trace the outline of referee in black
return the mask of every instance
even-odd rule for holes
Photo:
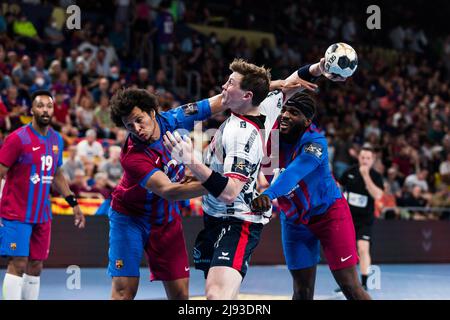
[[[367,286],[368,270],[371,263],[370,250],[370,246],[372,235],[372,227],[375,219],[374,212],[374,202],[382,197],[383,193],[383,179],[381,175],[372,168],[375,160],[375,156],[373,148],[370,144],[364,144],[358,155],[358,164],[348,169],[341,177],[340,182],[351,211],[356,234],[357,246],[360,262],[361,281],[363,286],[367,291]]]

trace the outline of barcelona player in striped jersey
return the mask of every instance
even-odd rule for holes
[[[3,283],[3,299],[38,299],[40,284],[40,276],[43,266],[43,262],[48,258],[50,246],[50,238],[52,214],[49,196],[51,185],[64,197],[73,208],[75,217],[75,225],[80,228],[84,227],[85,219],[75,198],[69,188],[61,168],[62,163],[63,143],[62,137],[49,126],[54,112],[54,103],[51,93],[47,91],[36,91],[32,96],[32,122],[16,130],[8,135],[0,151],[0,179],[6,178],[0,205],[0,255],[9,257],[7,270]]]
[[[293,278],[294,286],[293,299],[313,299],[316,270],[320,257],[320,244],[322,245],[327,261],[335,279],[348,299],[371,299],[359,282],[356,267],[358,260],[353,222],[349,207],[330,171],[326,138],[312,122],[316,111],[315,102],[310,96],[304,93],[298,93],[283,105],[277,128],[280,133],[280,162],[281,174],[273,176],[268,174],[267,179],[273,183],[258,197],[252,201],[252,209],[262,212],[270,210],[272,200],[277,199],[281,212],[282,242],[287,266]]]
[[[129,134],[121,153],[120,160],[124,170],[124,175],[113,193],[109,215],[110,221],[110,242],[108,272],[112,279],[112,299],[133,299],[137,292],[139,280],[139,266],[145,251],[151,273],[151,280],[163,281],[168,299],[188,299],[189,263],[181,223],[181,200],[197,197],[207,192],[198,181],[182,182],[184,175],[184,166],[173,160],[163,144],[162,134],[167,131],[181,130],[192,131],[195,121],[205,120],[213,113],[223,111],[220,95],[176,108],[166,112],[158,112],[157,97],[144,90],[136,89],[125,89],[116,94],[111,101],[111,111],[113,120],[118,127],[125,127]]]

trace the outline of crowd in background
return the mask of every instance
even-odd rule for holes
[[[330,163],[337,180],[347,168],[357,163],[356,155],[363,143],[368,142],[377,148],[375,168],[385,177],[385,194],[377,204],[377,215],[385,218],[406,219],[449,219],[450,205],[450,33],[439,18],[445,10],[435,10],[436,23],[432,25],[422,23],[423,14],[428,14],[419,0],[390,4],[389,14],[383,10],[382,30],[369,30],[366,26],[367,16],[363,0],[356,9],[351,3],[331,1],[256,1],[235,0],[232,7],[228,1],[204,1],[158,0],[76,1],[82,11],[82,29],[69,31],[61,20],[61,12],[74,1],[67,0],[53,1],[5,1],[0,7],[0,142],[10,132],[30,121],[30,94],[37,89],[49,89],[55,97],[55,114],[52,125],[64,136],[66,155],[64,170],[70,179],[72,188],[79,197],[107,199],[123,173],[119,161],[120,147],[125,141],[126,131],[114,127],[109,115],[109,99],[121,87],[142,88],[158,95],[162,112],[184,103],[218,94],[229,73],[228,65],[236,56],[271,68],[273,79],[284,78],[302,64],[317,61],[332,42],[343,41],[352,45],[358,53],[359,65],[355,75],[342,84],[319,80],[320,92],[315,96],[318,106],[317,123],[326,134],[329,144]],[[274,33],[276,42],[274,47],[266,37],[257,48],[251,48],[247,39],[238,33],[225,42],[219,42],[217,33],[201,34],[190,27],[190,23]],[[217,128],[228,114],[221,114],[205,122],[203,128]],[[199,213],[198,202],[192,201],[193,214]]]

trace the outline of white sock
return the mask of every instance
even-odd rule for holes
[[[23,274],[23,280],[22,295],[22,300],[37,300],[39,295],[40,283],[40,277],[38,276],[33,276],[25,274]]]
[[[21,300],[21,296],[23,283],[23,279],[22,277],[6,273],[5,276],[3,284],[3,299],[6,300]]]

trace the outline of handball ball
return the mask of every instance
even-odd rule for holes
[[[341,42],[342,43],[336,43],[329,46],[325,54],[325,71],[332,74],[336,74],[340,76],[345,78],[350,77],[354,73],[357,68],[358,63],[357,54],[355,50],[349,45]]]

